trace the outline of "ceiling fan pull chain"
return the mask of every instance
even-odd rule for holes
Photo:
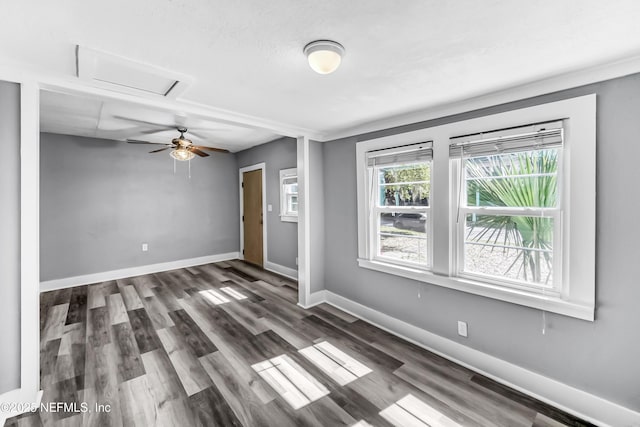
[[[191,179],[191,161],[189,158],[188,163],[188,177],[190,181]]]
[[[173,162],[173,172],[175,176],[176,173],[176,160],[174,157]]]

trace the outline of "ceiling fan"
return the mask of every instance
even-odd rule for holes
[[[187,128],[181,127],[176,127],[177,131],[181,134],[179,137],[172,139],[171,143],[164,144],[132,139],[127,139],[126,142],[134,144],[164,145],[164,147],[162,148],[150,151],[149,153],[155,153],[171,149],[170,156],[176,160],[183,161],[190,160],[196,156],[205,157],[210,155],[201,150],[207,150],[219,152],[229,152],[229,150],[205,146],[194,145],[191,140],[186,138],[183,134],[187,133]]]

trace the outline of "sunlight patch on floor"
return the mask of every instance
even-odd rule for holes
[[[395,426],[400,427],[460,427],[460,425],[454,421],[414,396],[409,394],[395,403],[381,411],[380,415]]]
[[[214,290],[208,290],[204,291],[200,291],[199,294],[201,295],[209,301],[216,305],[218,305],[230,302],[230,301],[227,297],[220,293]]]
[[[329,391],[311,375],[287,355],[281,355],[265,361],[252,365],[253,369],[294,409],[299,409],[316,400],[329,394]]]
[[[343,386],[373,371],[372,370],[326,341],[324,341],[312,346],[299,350],[299,352],[330,377],[339,384]]]
[[[243,300],[248,298],[244,295],[234,289],[230,287],[224,287],[219,289],[237,300]]]

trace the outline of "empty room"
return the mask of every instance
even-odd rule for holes
[[[640,193],[634,186],[640,177],[634,158],[640,158],[640,2],[633,0],[435,1],[254,1],[116,0],[108,2],[0,1],[0,132],[4,145],[0,164],[0,426],[308,426],[391,427],[519,426],[534,427],[581,426],[640,427],[640,293],[638,263]]]

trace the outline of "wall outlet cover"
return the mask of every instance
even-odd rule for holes
[[[462,321],[458,321],[458,334],[461,336],[466,337],[468,336],[468,332],[467,323]]]

